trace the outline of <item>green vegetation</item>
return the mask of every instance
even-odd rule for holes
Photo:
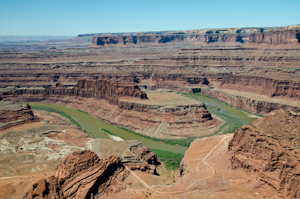
[[[159,160],[165,163],[165,165],[166,169],[171,170],[176,170],[180,168],[180,163],[184,156],[183,154],[175,153],[163,150],[155,149],[148,149],[154,152],[157,156],[158,160]]]
[[[43,110],[49,112],[57,113],[66,118],[69,119],[72,124],[76,124],[77,125],[81,128],[83,127],[74,119],[69,115],[64,112],[53,108],[38,106],[32,106],[30,107],[34,110]]]
[[[209,112],[218,116],[224,120],[225,122],[225,124],[224,124],[220,127],[218,131],[215,131],[215,134],[223,134],[232,133],[236,131],[236,129],[237,129],[243,125],[243,123],[237,118],[229,116],[230,115],[223,114],[219,112],[220,108],[214,107],[215,106],[206,105],[207,109]]]
[[[236,129],[237,129],[243,125],[243,124],[240,119],[218,112],[220,111],[220,108],[212,106],[206,104],[207,110],[211,113],[216,115],[225,121],[225,124],[224,124],[220,127],[218,131],[215,131],[215,134],[223,134],[232,133],[236,131]],[[216,98],[209,96],[202,95],[201,93],[179,93],[182,94],[184,96],[188,97],[203,96],[213,99],[221,103],[223,103],[229,106],[236,108],[236,107],[230,105]],[[240,109],[239,110],[247,112],[244,110]]]
[[[87,133],[92,134],[81,127],[83,126],[79,125],[81,124],[79,123],[69,115],[62,111],[52,108],[48,107],[36,106],[32,106],[30,107],[34,110],[43,110],[49,112],[57,113],[66,118],[70,120],[71,123],[76,125],[82,129]]]
[[[84,113],[88,115],[91,115],[87,112],[79,109],[75,109],[78,111]]]
[[[158,138],[145,135],[123,127],[117,126],[119,127],[116,127],[129,132],[140,136],[149,139],[160,142],[167,144],[174,145],[178,145],[182,146],[189,147],[190,143],[194,141],[195,138],[176,139],[170,139]]]
[[[116,135],[110,131],[106,129],[101,128],[101,130],[102,130],[107,133],[114,136],[118,136]]]

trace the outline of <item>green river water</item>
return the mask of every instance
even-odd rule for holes
[[[77,121],[86,131],[90,132],[93,136],[97,138],[101,138],[110,139],[107,133],[101,130],[101,128],[106,129],[110,131],[124,140],[138,140],[143,143],[143,145],[149,148],[164,150],[183,154],[187,149],[187,147],[166,144],[161,142],[156,141],[146,138],[140,136],[118,128],[108,123],[102,121],[92,116],[74,109],[63,106],[48,104],[40,104],[30,103],[30,106],[37,106],[53,108],[64,112],[69,115]],[[222,109],[219,112],[235,117],[239,118],[243,123],[243,125],[248,125],[257,118],[253,117],[249,117],[249,114],[237,109],[223,103],[221,103],[216,100],[203,96],[193,96],[194,99],[205,102],[205,103]]]
[[[191,98],[192,98],[199,101],[205,102],[205,104],[220,108],[220,110],[219,112],[224,114],[227,115],[237,118],[242,122],[244,126],[248,125],[257,119],[258,117],[252,114],[247,113],[229,105],[220,102],[215,99],[206,96],[198,95],[193,95],[192,93]]]

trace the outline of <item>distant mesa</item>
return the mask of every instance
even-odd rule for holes
[[[269,28],[229,28],[225,29],[199,29],[184,31],[177,31],[153,32],[138,33],[110,34],[95,34],[79,35],[80,37],[85,36],[92,36],[93,38],[90,47],[113,46],[139,45],[152,45],[175,44],[206,44],[218,42],[221,43],[231,43],[242,44],[248,41],[250,34],[257,33],[261,33],[266,32],[272,30]]]
[[[265,33],[255,34],[251,34],[249,37],[249,43],[258,43],[277,44],[296,44],[300,43],[300,30],[283,30],[279,31],[272,31]]]

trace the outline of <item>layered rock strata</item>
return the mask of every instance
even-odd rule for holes
[[[251,67],[274,67],[299,68],[299,60],[300,48],[291,48],[290,50],[288,46],[276,49],[266,46],[258,46],[250,47],[244,46],[246,47],[232,48],[191,48],[183,49],[178,53],[169,57],[157,59],[141,59],[134,63],[134,65],[159,66],[184,66],[184,68],[198,72],[203,71],[211,73],[229,72],[244,73],[253,68]]]
[[[300,121],[300,114],[288,111],[281,110],[277,114],[261,119],[255,121],[249,126],[240,127],[234,134],[234,136],[230,142],[228,148],[233,154],[231,158],[231,167],[234,169],[240,168],[250,172],[254,172],[258,174],[258,183],[263,183],[275,189],[280,197],[289,198],[300,198],[300,163],[299,143]]]
[[[300,107],[291,105],[283,104],[278,103],[252,99],[251,98],[237,95],[230,94],[222,91],[209,89],[201,89],[201,93],[204,95],[210,96],[216,98],[225,102],[231,105],[248,111],[254,113],[265,115],[276,110],[282,109],[287,110],[291,110],[296,112],[300,112]]]
[[[207,44],[216,42],[221,43],[237,43],[235,44],[241,43],[248,42],[250,34],[267,32],[271,30],[271,28],[228,28],[224,29],[199,29],[184,31],[172,31],[160,32],[156,33],[154,32],[138,33],[116,34],[109,33],[107,34],[99,34],[85,35],[91,38],[93,35],[92,41],[92,45],[89,47],[100,47],[110,45],[110,46],[139,45],[152,45],[175,44],[179,44],[183,45],[192,44]],[[276,30],[280,30],[283,28],[276,28]]]
[[[103,81],[93,81],[96,85],[92,85],[80,83],[73,88],[67,88],[63,87],[40,89],[21,89],[2,93],[2,95],[24,102],[37,102],[57,104],[69,106],[73,108],[82,109],[90,113],[103,120],[115,125],[127,127],[134,129],[141,133],[152,136],[159,137],[179,137],[202,136],[206,129],[216,127],[219,123],[217,120],[213,119],[211,115],[207,110],[204,104],[199,103],[187,105],[159,105],[145,104],[142,102],[127,101],[126,99],[120,99],[120,97],[135,97],[135,99],[145,99],[147,95],[136,86],[122,87],[115,87],[116,90],[108,86],[97,90],[97,82]],[[91,81],[82,81],[87,82],[91,83]],[[105,79],[103,82],[107,82]]]
[[[141,142],[137,141],[118,141],[102,139],[96,139],[90,141],[90,149],[97,154],[100,159],[108,158],[111,154],[117,155],[120,159],[121,163],[126,166],[132,170],[138,170],[145,171],[151,174],[157,174],[156,167],[161,164],[157,159],[156,154],[148,149],[147,147],[143,146]]]
[[[196,34],[192,35],[184,34],[159,35],[151,35],[129,36],[124,36],[108,35],[96,37],[93,37],[92,41],[92,45],[89,47],[98,47],[110,45],[117,45],[121,46],[126,45],[140,45],[144,44],[151,45],[159,45],[169,43],[180,43],[187,42],[192,39],[194,43],[197,42],[200,44],[206,43],[219,42],[223,43],[226,42],[231,42],[244,43],[243,37],[237,34],[219,34],[217,33],[213,34],[207,33],[209,34],[200,35]]]
[[[38,120],[34,115],[29,105],[20,105],[17,103],[9,99],[4,99],[0,97],[0,130],[3,130],[7,128],[21,124],[33,122]]]
[[[74,152],[58,165],[54,176],[46,179],[42,179],[35,184],[33,186],[26,194],[24,198],[90,198],[97,198],[104,197],[108,193],[116,193],[125,188],[125,186],[122,182],[127,175],[127,172],[122,165],[118,156],[111,156],[105,159],[101,159],[94,153],[90,151],[81,151],[79,152]]]
[[[298,30],[282,30],[280,31],[272,31],[265,33],[255,34],[251,34],[249,37],[249,43],[259,43],[278,44],[296,44],[300,43],[300,31]]]
[[[103,80],[79,80],[77,84],[72,88],[66,88],[57,83],[57,87],[50,87],[43,89],[19,89],[12,91],[2,93],[3,96],[28,94],[33,95],[38,95],[45,99],[51,96],[74,96],[90,98],[104,99],[112,103],[117,104],[118,102],[118,98],[126,96],[127,97],[134,97],[142,99],[147,99],[147,96],[145,92],[140,90],[140,89],[137,85],[122,83],[117,81]]]
[[[277,96],[284,96],[292,98],[300,98],[300,81],[284,80],[279,80],[258,76],[236,75],[231,75],[233,76],[228,76],[222,79],[220,84],[221,88],[229,88],[231,89],[244,91],[247,90],[247,92],[251,92],[263,95],[266,95],[270,97]]]

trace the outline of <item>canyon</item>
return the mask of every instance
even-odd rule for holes
[[[120,142],[104,139],[96,139],[91,135],[87,133],[75,124],[73,124],[66,118],[57,113],[38,110],[31,111],[30,106],[29,109],[34,118],[39,118],[27,123],[18,123],[5,129],[0,131],[0,191],[0,198],[6,198],[15,197],[19,198],[28,197],[33,198],[38,196],[45,197],[46,191],[49,195],[46,197],[55,197],[66,196],[66,192],[56,192],[63,187],[57,185],[64,182],[66,186],[72,187],[70,195],[74,195],[74,190],[79,184],[74,182],[82,177],[86,178],[86,172],[93,170],[89,167],[97,168],[98,172],[90,177],[86,182],[91,185],[91,191],[97,185],[99,176],[109,177],[110,173],[109,169],[118,170],[113,178],[120,173],[124,175],[121,179],[126,177],[127,171],[122,172],[125,166],[134,170],[140,170],[151,175],[157,174],[156,167],[161,164],[157,159],[156,155],[137,141],[128,141]],[[3,100],[7,105],[7,101],[12,105],[5,108],[8,110],[15,110],[16,106],[22,107],[15,102]],[[23,112],[21,108],[20,112],[10,112],[10,116],[17,121],[19,114]],[[32,190],[26,197],[24,190],[31,190]],[[103,162],[104,156],[109,158]],[[84,184],[82,184],[82,188],[86,190]],[[75,191],[79,195],[84,193]],[[77,157],[78,163],[74,162]],[[114,153],[116,156],[109,156]],[[108,183],[107,188],[112,184]],[[57,164],[63,160],[64,162]],[[82,195],[77,197],[84,197]]]
[[[22,106],[13,101],[8,99],[4,99],[0,98],[0,131],[16,125],[29,123],[38,120],[38,118],[34,117],[33,113],[30,107],[31,106]]]
[[[26,193],[26,197],[39,196],[46,198],[50,196],[60,196],[65,198],[80,197],[93,197],[100,198],[111,197],[126,198],[135,197],[140,198],[146,194],[150,198],[180,198],[184,197],[193,198],[197,197],[204,198],[212,194],[218,198],[252,197],[263,198],[267,197],[276,198],[298,198],[299,192],[298,179],[298,138],[300,115],[294,112],[281,110],[274,115],[257,120],[250,125],[241,127],[233,134],[208,137],[195,140],[185,154],[175,183],[167,186],[160,180],[158,176],[131,171],[124,166],[121,159],[116,156],[109,156],[109,152],[102,148],[101,149],[105,156],[101,155],[100,159],[96,154],[90,151],[75,152],[57,166],[55,175],[39,181]],[[148,184],[156,185],[149,188]],[[109,185],[106,180],[110,180]]]
[[[218,119],[214,119],[207,110],[204,104],[195,100],[188,100],[176,94],[164,94],[170,97],[164,102],[158,103],[161,99],[152,100],[148,98],[146,93],[137,86],[132,84],[127,84],[106,80],[81,80],[72,88],[63,87],[59,84],[55,87],[51,87],[43,89],[18,89],[13,91],[3,92],[2,96],[16,100],[20,102],[33,102],[48,103],[68,106],[74,108],[83,109],[96,117],[115,125],[133,129],[140,133],[155,137],[163,138],[196,137],[213,134],[213,130],[216,130],[221,123]],[[159,93],[151,93],[152,98],[156,98]]]
[[[274,110],[290,106],[290,104],[280,102],[279,105],[273,105],[278,97],[283,98],[299,107],[299,84],[300,74],[299,69],[300,45],[297,39],[299,35],[299,26],[290,26],[288,27],[273,28],[210,30],[194,30],[179,32],[163,32],[158,34],[148,33],[148,36],[158,38],[163,36],[172,35],[183,37],[190,35],[232,35],[236,36],[243,35],[245,42],[238,45],[223,41],[198,44],[191,39],[189,44],[182,43],[166,47],[164,43],[152,46],[150,41],[142,46],[136,46],[118,47],[118,45],[107,41],[107,45],[114,45],[109,48],[104,46],[97,48],[78,49],[29,53],[1,53],[0,67],[1,71],[0,79],[2,92],[24,88],[43,88],[54,87],[55,83],[60,83],[65,87],[73,87],[80,79],[99,80],[104,79],[136,84],[143,88],[152,89],[169,89],[180,92],[199,92],[204,91],[207,95],[214,93],[211,97],[224,98],[212,89],[239,91],[247,94],[251,93],[268,96],[263,101],[249,97],[249,102],[255,100],[266,107],[271,106],[271,110],[264,107],[265,111],[253,110],[257,113],[268,114]],[[147,34],[134,33],[130,34],[107,35],[107,37],[134,37],[142,39]],[[79,37],[92,37],[96,40],[106,36],[102,35],[83,35]],[[249,104],[242,96],[238,96],[244,103]],[[227,100],[226,103],[231,103],[236,106],[238,105],[231,100]],[[225,93],[232,98],[237,98],[229,92]],[[265,38],[265,42],[254,38]],[[250,105],[240,105],[239,109]],[[253,108],[244,108],[251,112]],[[204,89],[211,88],[211,93]],[[272,37],[274,42],[269,42]]]
[[[0,149],[0,197],[29,198],[175,198],[237,198],[241,197],[272,198],[299,198],[298,159],[298,145],[300,102],[300,25],[268,28],[235,28],[174,31],[95,34],[83,34],[60,43],[56,41],[48,41],[37,47],[39,51],[22,47],[14,50],[0,50]],[[20,105],[16,103],[36,103],[60,105],[80,110],[112,125],[125,128],[156,139],[171,139],[175,140],[194,139],[181,162],[179,170],[167,170],[166,163],[159,161],[159,156],[138,141],[122,141],[116,136],[107,136],[120,141],[96,138],[57,113],[31,109],[30,105]],[[198,93],[218,100],[248,112],[249,117],[256,117],[253,113],[265,116],[224,136],[219,130],[227,125],[226,121],[210,111],[223,111],[186,96],[181,93]],[[57,47],[57,49],[45,49],[43,45]]]

